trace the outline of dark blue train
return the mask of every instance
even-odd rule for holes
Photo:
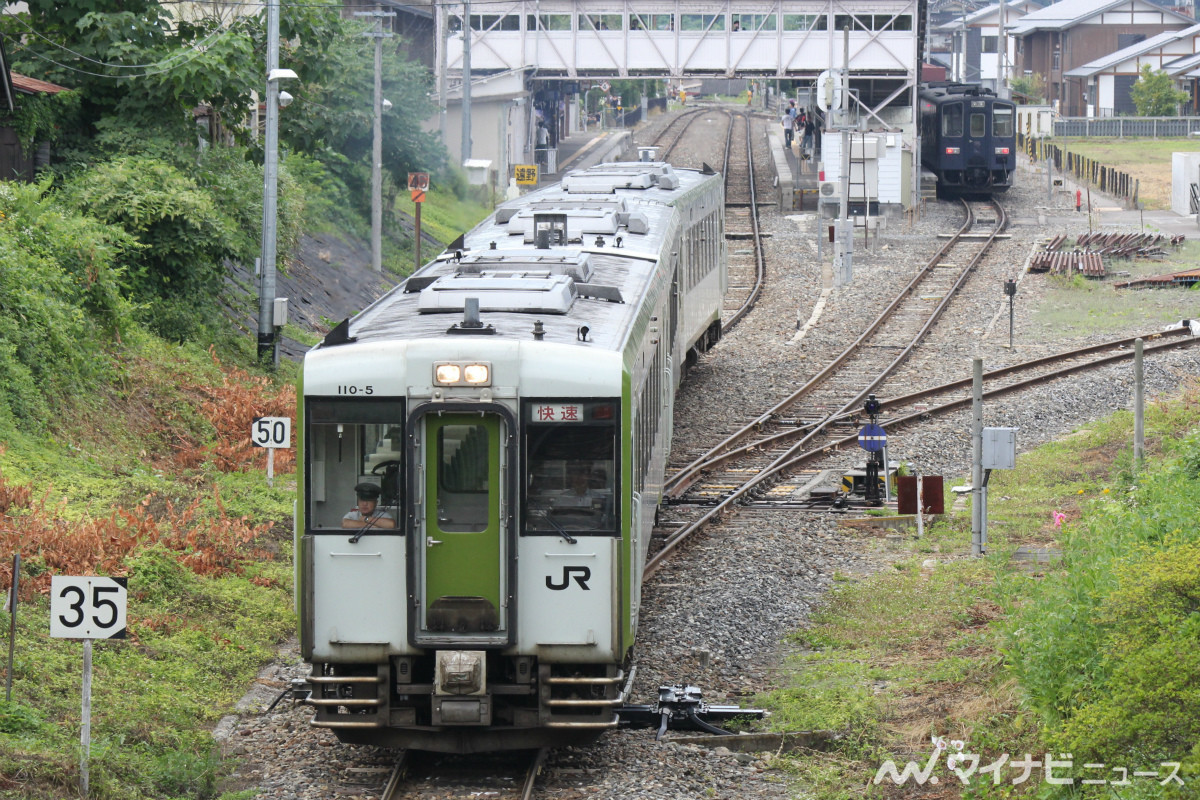
[[[998,98],[991,90],[978,85],[940,82],[923,84],[920,90],[921,113],[922,161],[925,167],[937,175],[939,194],[992,193],[1006,191],[1012,184],[1016,165],[1015,108],[1012,102]]]

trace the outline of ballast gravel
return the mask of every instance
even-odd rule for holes
[[[836,577],[868,575],[889,561],[889,550],[860,532],[839,528],[835,517],[817,512],[742,510],[683,546],[644,588],[637,649],[638,675],[631,703],[652,703],[659,684],[692,683],[702,687],[709,702],[751,705],[755,694],[788,683],[782,664],[787,633],[803,626]],[[843,288],[825,289],[817,256],[817,224],[811,212],[779,213],[776,207],[763,208],[768,282],[756,310],[692,369],[675,403],[674,461],[698,453],[792,391],[849,344],[941,245],[936,235],[958,229],[962,215],[955,204],[930,202],[918,217],[889,220],[877,241],[854,252],[854,282]],[[1015,331],[1033,330],[1032,316],[1046,279],[1021,273],[1032,246],[1059,222],[1068,231],[1073,202],[1065,190],[1048,209],[1044,190],[1022,171],[1015,186],[1003,199],[1012,219],[1009,238],[982,265],[916,354],[877,394],[883,398],[970,376],[972,357],[982,357],[985,370],[1090,342],[1043,333],[1009,352],[1007,308],[1000,287],[1005,279],[1020,279]],[[377,798],[396,753],[380,748],[340,744],[330,733],[308,727],[311,711],[284,698],[269,714],[264,708],[295,679],[307,674],[293,643],[286,647],[215,734],[222,750],[239,764],[225,788],[255,788],[262,799]],[[593,798],[756,798],[792,798],[785,775],[769,768],[769,753],[746,753],[654,740],[654,731],[608,732],[593,747],[552,750],[534,796],[554,800]],[[1132,407],[1132,371],[1127,363],[1065,379],[985,404],[985,425],[1018,427],[1018,449],[1025,451],[1116,410]],[[970,468],[969,410],[890,436],[890,458],[909,462],[922,472],[965,481]],[[1145,382],[1150,396],[1170,392],[1200,372],[1200,349],[1186,348],[1146,359]],[[688,167],[696,159],[719,163],[721,143],[695,145],[676,161]],[[767,163],[766,131],[775,119],[766,114],[755,119],[755,159]],[[667,120],[659,116],[636,133],[638,142],[651,141]],[[1107,333],[1097,341],[1150,332],[1133,320],[1128,331]],[[459,797],[451,791],[431,791],[406,797]],[[847,451],[842,466],[858,464],[862,456]]]

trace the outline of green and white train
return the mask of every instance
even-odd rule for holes
[[[674,169],[664,162],[602,164],[506,203],[464,237],[462,249],[444,253],[332,333],[304,358],[302,404],[302,463],[298,563],[301,646],[309,663],[313,725],[331,729],[341,740],[449,752],[473,752],[585,742],[618,724],[617,711],[628,695],[645,560],[671,439],[672,405],[685,363],[718,340],[726,283],[722,179],[713,172]],[[357,495],[368,500],[356,527],[346,529]]]

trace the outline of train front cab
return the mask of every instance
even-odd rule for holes
[[[966,95],[943,102],[938,108],[939,129],[936,133],[936,151],[934,155],[940,190],[960,193],[1005,191],[1011,184],[1016,162],[1014,108],[1012,104],[985,97]]]
[[[628,603],[620,598],[630,551],[621,534],[628,513],[621,490],[620,399],[551,398],[498,401],[310,397],[306,404],[306,510],[302,560],[302,651],[310,664],[314,726],[330,728],[341,740],[459,752],[506,749],[589,740],[615,724],[626,676],[620,668]],[[394,529],[345,530],[341,521],[363,481],[380,486],[380,509],[398,523]],[[586,470],[587,499],[576,493],[579,471]]]

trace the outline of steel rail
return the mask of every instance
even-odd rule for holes
[[[656,144],[661,142],[676,124],[686,120],[676,133],[670,143],[663,148],[659,161],[669,161],[669,157],[684,134],[702,113],[713,109],[697,108],[696,109],[682,113],[670,122],[667,127],[655,139]]]
[[[538,749],[527,771],[521,794],[521,800],[531,800],[538,775],[539,775],[547,757],[549,748],[544,748]]]
[[[983,399],[993,399],[1078,373],[1102,367],[1133,358],[1134,353],[1131,349],[1078,364],[1074,364],[983,392]],[[756,483],[778,474],[801,467],[819,458],[856,444],[858,436],[857,432],[784,460],[778,459],[752,479]],[[968,407],[974,401],[970,396],[954,400],[923,410],[881,421],[880,424],[893,430]],[[674,533],[655,555],[647,559],[643,574],[644,578],[653,575],[661,565],[667,554],[719,511],[728,506],[728,497],[704,518]],[[1200,337],[1185,336],[1145,347],[1144,354],[1153,354],[1164,351],[1192,346],[1200,342]],[[1115,343],[1096,345],[1030,361],[1022,366],[1040,365],[1055,359],[1062,360],[1087,354]],[[971,379],[953,382],[908,396],[929,396],[932,392],[962,387],[971,383]],[[987,373],[990,374],[1010,374],[1021,364]],[[890,403],[898,405],[903,398],[894,398]],[[745,493],[742,486],[736,492],[739,497]],[[1176,336],[1176,331],[1171,331],[1169,335]]]
[[[401,752],[384,788],[380,796],[382,800],[393,800],[398,797],[404,779],[409,769],[410,764],[409,751],[406,750]]]
[[[1078,364],[1074,364],[983,392],[983,399],[993,399],[1078,373],[1111,365],[1135,357],[1132,349]],[[930,417],[944,415],[971,405],[973,398],[967,397],[951,401],[923,410],[881,421],[880,425],[895,429],[902,429],[911,423],[924,421]],[[857,433],[841,438],[824,446],[799,455],[778,467],[777,472],[799,467],[831,451],[857,442]],[[1187,337],[1175,339],[1144,347],[1143,355],[1192,346],[1200,342],[1200,337]],[[970,385],[972,378],[954,383]]]
[[[752,130],[751,119],[748,115],[737,114],[746,121],[746,159],[748,167],[750,220],[751,224],[753,247],[756,264],[755,284],[747,298],[742,305],[728,320],[723,322],[721,330],[722,335],[726,334],[752,310],[760,297],[765,281],[765,265],[757,200],[752,141]],[[731,134],[726,142],[724,175],[727,186],[730,174],[729,165],[733,138]],[[733,120],[730,127],[732,133]]]
[[[889,319],[892,314],[937,267],[945,256],[974,224],[974,215],[968,203],[962,200],[966,216],[963,226],[937,252],[853,343],[799,389],[733,433],[669,477],[664,484],[663,496],[677,499],[697,480],[703,471],[722,465],[735,457],[742,450],[727,450],[742,441],[754,431],[759,430],[782,410],[792,405],[823,383],[857,352]],[[865,389],[846,406],[852,405],[864,397],[906,359],[938,320],[957,291],[1007,224],[1007,218],[1002,207],[994,202],[998,215],[998,223],[979,251],[930,315],[925,324],[891,364]],[[846,409],[842,408],[820,421],[804,440],[810,438]],[[804,429],[794,429],[786,433],[791,436],[801,435]]]
[[[1121,339],[1061,352],[985,372],[982,378],[986,381],[997,379],[1038,367],[1077,358],[1112,349],[1132,347],[1138,338],[1148,341],[1155,341],[1169,337],[1190,335],[1190,329],[1187,325],[1149,334]],[[972,382],[972,378],[965,378],[898,396],[879,400],[881,410],[892,409],[915,403],[921,400],[969,387]],[[790,430],[776,433],[737,448],[731,452],[744,455],[756,449],[765,449],[785,441],[787,437],[796,435]],[[832,421],[836,423],[857,417],[861,411],[856,409],[845,412]],[[815,422],[797,426],[795,430],[808,430],[820,423]],[[929,410],[917,412],[917,414],[928,414]]]

